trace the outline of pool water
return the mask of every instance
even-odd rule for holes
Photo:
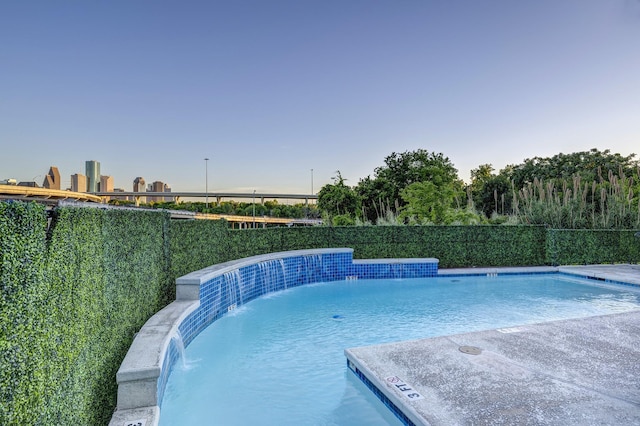
[[[169,378],[161,409],[160,425],[220,424],[225,425],[393,425],[401,423],[346,367],[345,348],[446,335],[547,321],[623,312],[640,308],[640,292],[631,287],[597,284],[592,281],[556,274],[489,277],[484,276],[391,280],[359,280],[312,284],[264,296],[234,310],[211,325],[192,341],[186,351],[186,365],[176,365]]]

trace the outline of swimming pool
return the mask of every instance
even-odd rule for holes
[[[320,424],[324,425],[377,424],[401,424],[346,367],[343,349],[350,347],[421,338],[546,321],[629,311],[640,307],[640,296],[637,290],[554,273],[550,274],[500,276],[442,277],[424,279],[352,280],[313,284],[273,293],[231,310],[199,334],[186,349],[187,367],[174,367],[164,394],[160,425],[209,423],[214,419],[217,424]]]

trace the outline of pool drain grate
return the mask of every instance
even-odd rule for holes
[[[482,353],[482,349],[479,348],[474,346],[461,346],[458,348],[460,352],[471,355],[478,355]]]

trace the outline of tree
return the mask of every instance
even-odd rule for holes
[[[375,169],[373,178],[369,177],[362,179],[356,187],[356,191],[361,198],[366,219],[374,221],[379,217],[385,216],[387,209],[397,214],[407,202],[400,195],[401,191],[415,183],[422,182],[432,182],[437,188],[451,184],[457,189],[462,189],[462,182],[458,179],[457,171],[449,159],[440,153],[431,153],[423,149],[419,149],[415,151],[407,151],[403,153],[393,153],[385,158],[385,164]]]
[[[493,174],[493,166],[490,164],[484,164],[475,169],[471,169],[471,182],[470,187],[475,208],[489,218],[495,213],[504,215],[511,212],[512,196],[512,191],[511,184],[508,178],[502,173],[498,175]]]
[[[450,183],[437,186],[431,181],[414,183],[410,185],[401,192],[401,196],[407,203],[401,211],[400,218],[405,222],[427,223],[450,225],[450,224],[473,225],[486,222],[485,218],[475,210],[473,203],[469,202],[466,208],[461,208],[458,201],[463,195],[455,183]]]
[[[360,207],[360,199],[354,190],[346,185],[344,179],[339,171],[337,171],[337,176],[333,177],[334,183],[323,186],[318,194],[318,209],[330,217],[341,215],[348,215],[353,217],[357,217]]]
[[[594,148],[589,151],[578,152],[570,154],[560,153],[551,157],[536,157],[524,160],[522,164],[509,166],[505,171],[508,179],[512,181],[517,191],[528,184],[532,184],[535,179],[547,182],[554,180],[570,180],[577,175],[585,182],[602,182],[607,179],[610,172],[617,176],[621,173],[628,178],[635,175],[640,164],[637,160],[634,160],[635,154],[624,156],[618,153],[612,154],[609,149],[602,151]]]
[[[491,164],[482,164],[476,169],[471,169],[471,183],[472,187],[479,187],[481,186],[492,177],[494,176],[492,172],[495,170]]]
[[[416,182],[401,190],[401,196],[406,203],[403,208],[400,217],[406,220],[414,220],[418,222],[428,222],[436,224],[444,224],[448,223],[448,218],[453,216],[453,212],[461,209],[456,209],[456,201],[461,195],[459,189],[451,182],[445,184],[437,185],[434,182],[428,181]]]

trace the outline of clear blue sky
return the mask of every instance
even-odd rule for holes
[[[312,169],[315,193],[339,171],[351,186],[374,171],[388,154],[421,148],[448,156],[464,179],[481,164],[492,163],[496,170],[534,156],[547,156],[599,148],[627,155],[640,152],[640,0],[406,0],[62,1],[2,1],[0,5],[0,179],[41,180],[51,164],[59,167],[65,187],[73,173],[84,173],[84,160],[100,160],[102,174],[114,176],[115,186],[130,190],[135,176],[168,182],[175,191],[205,191],[205,156],[208,161],[209,191],[310,193]]]

